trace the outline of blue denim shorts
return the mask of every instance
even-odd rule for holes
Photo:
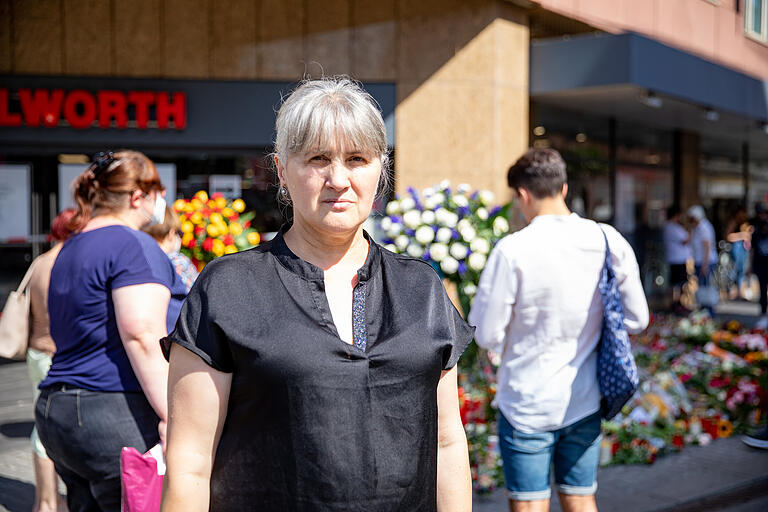
[[[551,467],[554,466],[554,477],[557,491],[562,494],[587,496],[595,494],[597,487],[596,477],[601,437],[601,418],[599,411],[575,423],[557,430],[533,433],[525,433],[515,429],[500,413],[498,425],[500,446],[507,489],[509,498],[520,501],[548,499],[551,495]]]

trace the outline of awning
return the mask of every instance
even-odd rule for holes
[[[530,91],[534,101],[553,106],[640,122],[650,126],[669,129],[683,129],[711,137],[723,137],[749,143],[756,150],[761,150],[768,154],[768,82],[734,70],[634,33],[589,35],[533,41],[531,45]]]

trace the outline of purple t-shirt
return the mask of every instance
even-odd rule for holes
[[[119,225],[104,227],[75,235],[65,242],[52,269],[48,300],[51,333],[57,348],[49,373],[40,385],[41,389],[57,384],[63,384],[98,391],[141,391],[141,387],[128,359],[118,331],[112,298],[112,290],[126,286],[150,283],[157,283],[167,287],[172,294],[166,321],[169,332],[173,328],[186,292],[171,263],[152,237],[143,232]]]

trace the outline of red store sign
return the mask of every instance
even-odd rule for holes
[[[95,92],[78,89],[66,91],[61,89],[32,89],[18,88],[17,93],[18,101],[12,101],[12,91],[7,88],[0,88],[0,127],[58,127],[61,120],[74,129],[86,129],[95,125],[102,129],[118,128],[123,129],[130,127],[144,130],[156,128],[162,130],[185,130],[187,123],[186,94],[182,92],[129,91],[103,90]]]

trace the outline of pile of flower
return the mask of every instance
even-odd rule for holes
[[[190,199],[179,199],[174,202],[173,208],[180,216],[183,234],[181,252],[189,257],[199,270],[207,263],[217,257],[253,247],[260,242],[260,235],[251,225],[255,212],[243,213],[246,205],[242,199],[227,200],[221,193],[215,193],[210,196],[204,191],[199,191]]]
[[[603,439],[600,452],[601,465],[614,464],[653,463],[659,456],[680,451],[689,445],[707,445],[717,439],[744,432],[759,422],[768,402],[768,332],[744,329],[738,322],[730,321],[720,328],[705,314],[695,313],[684,319],[654,315],[648,330],[632,339],[641,381],[638,391],[617,417],[603,424]],[[498,413],[490,405],[495,393],[494,375],[495,365],[481,352],[474,357],[472,364],[463,366],[459,377],[461,412],[470,445],[470,457],[476,490],[484,493],[504,484],[500,458],[495,451],[498,444],[496,418]]]
[[[476,291],[479,278],[491,250],[497,241],[510,232],[506,214],[509,206],[494,206],[494,194],[487,190],[473,191],[468,184],[459,184],[454,191],[447,180],[436,186],[419,191],[411,187],[403,197],[398,196],[386,206],[386,215],[379,223],[384,236],[382,241],[387,249],[429,262],[441,275],[457,284],[462,306],[466,312]]]
[[[735,432],[744,432],[759,421],[761,412],[768,403],[766,388],[768,381],[768,345],[765,332],[744,330],[736,321],[728,322],[721,330],[704,314],[696,313],[680,320],[654,315],[652,324],[644,334],[634,338],[634,349],[641,376],[641,387],[619,417],[610,422],[604,422],[605,437],[601,449],[602,464],[652,463],[658,456],[671,451],[678,451],[687,445],[706,445],[718,438],[728,437]]]

